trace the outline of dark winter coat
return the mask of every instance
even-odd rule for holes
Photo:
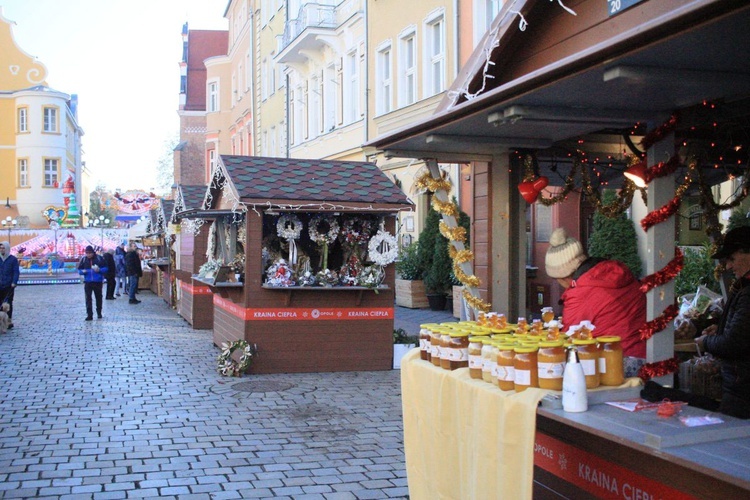
[[[123,248],[118,246],[115,251],[114,259],[116,266],[116,277],[120,278],[124,278],[127,276],[126,269],[125,260],[125,256],[126,252]]]
[[[136,250],[131,250],[125,254],[126,276],[136,276],[141,277],[143,273],[141,265],[141,260]]]
[[[745,276],[731,288],[736,291],[731,293],[723,310],[716,334],[705,337],[704,342],[704,347],[707,352],[721,359],[722,387],[723,393],[721,407],[721,412],[741,418],[750,418],[750,277]]]
[[[114,279],[116,276],[116,265],[115,260],[113,255],[106,251],[103,256],[106,263],[107,269],[105,276],[108,279]]]
[[[95,254],[90,260],[87,256],[82,257],[78,265],[78,273],[84,277],[84,282],[91,282],[100,283],[104,281],[104,278],[107,271],[107,265],[105,260],[102,256]],[[95,264],[99,267],[99,271],[94,271],[91,267]]]
[[[573,284],[562,294],[563,310],[563,323],[566,328],[586,320],[590,321],[594,326],[593,336],[620,336],[624,355],[642,358],[646,358],[646,342],[640,339],[639,329],[646,324],[646,296],[640,289],[640,284],[626,265],[618,261],[612,260],[589,259],[582,264],[573,276]]]
[[[0,258],[0,289],[4,288],[8,288],[18,283],[20,272],[19,264],[17,258],[9,252],[5,259]]]

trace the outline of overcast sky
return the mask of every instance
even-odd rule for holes
[[[181,28],[188,21],[190,29],[227,29],[227,20],[222,16],[229,0],[0,0],[3,16],[16,24],[12,29],[16,42],[21,49],[38,59],[48,70],[47,82],[51,88],[70,94],[78,94],[79,102],[78,118],[85,134],[82,141],[83,157],[96,185],[101,181],[110,189],[151,189],[156,187],[156,166],[166,150],[165,142],[178,135],[179,65],[182,55]]]

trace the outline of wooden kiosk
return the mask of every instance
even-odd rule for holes
[[[211,329],[213,325],[213,293],[207,285],[193,280],[193,276],[198,273],[200,268],[206,261],[206,255],[208,228],[203,226],[203,220],[195,220],[182,216],[187,213],[191,213],[202,207],[204,197],[206,193],[206,186],[188,185],[180,185],[177,189],[174,208],[174,220],[180,226],[175,236],[175,265],[174,269],[176,300],[178,313],[195,329]]]
[[[203,210],[195,215],[211,221],[208,246],[219,265],[215,273],[197,279],[213,291],[213,338],[216,345],[241,339],[257,345],[258,355],[251,368],[254,373],[379,370],[391,369],[395,270],[393,265],[385,266],[383,279],[379,286],[346,286],[331,282],[326,286],[299,286],[299,280],[290,274],[291,281],[284,286],[268,279],[269,267],[278,270],[281,259],[289,260],[289,241],[278,237],[279,222],[283,215],[302,223],[295,245],[299,255],[298,268],[309,258],[311,276],[321,270],[322,250],[308,236],[310,226],[320,215],[342,227],[367,220],[369,239],[381,226],[393,235],[398,210],[410,209],[412,205],[397,186],[372,163],[289,159],[223,155],[218,162]],[[339,238],[329,244],[327,267],[338,272],[344,264]],[[333,231],[331,224],[319,231]]]
[[[171,255],[174,238],[170,231],[169,222],[173,213],[174,204],[173,200],[167,200],[162,198],[158,206],[150,210],[150,217],[149,234],[145,235],[143,239],[144,245],[150,247],[151,251],[150,258],[145,261],[151,269],[152,278],[149,289],[155,294],[163,298],[170,306],[175,307],[176,303],[172,293],[172,260]]]

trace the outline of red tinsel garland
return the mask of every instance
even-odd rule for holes
[[[679,312],[679,308],[675,305],[671,303],[663,312],[660,316],[648,322],[639,329],[640,339],[643,340],[647,340],[652,337],[656,333],[665,329],[668,323],[674,319]]]
[[[642,219],[640,223],[645,232],[653,226],[659,223],[666,221],[668,218],[676,213],[679,207],[681,201],[680,196],[676,196],[665,205],[659,209],[651,212]]]
[[[679,361],[677,357],[672,358],[644,365],[640,368],[637,374],[639,378],[640,378],[645,382],[653,378],[675,373],[679,370]]]
[[[648,150],[652,145],[661,140],[675,129],[679,120],[677,113],[674,113],[668,120],[658,127],[645,135],[639,143],[644,150]]]
[[[653,179],[666,176],[675,172],[681,163],[681,159],[679,155],[674,155],[666,162],[661,162],[647,169],[645,183],[650,183]]]
[[[641,282],[640,290],[645,293],[674,279],[680,272],[684,266],[684,255],[679,247],[675,247],[675,257],[661,270],[644,278]]]

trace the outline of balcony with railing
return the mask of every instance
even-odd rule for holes
[[[296,17],[287,21],[283,34],[280,38],[280,50],[276,62],[289,63],[300,62],[306,59],[302,52],[320,50],[323,46],[326,37],[335,37],[337,28],[353,16],[362,13],[363,0],[346,0],[335,6],[318,3],[306,3],[300,7]]]

